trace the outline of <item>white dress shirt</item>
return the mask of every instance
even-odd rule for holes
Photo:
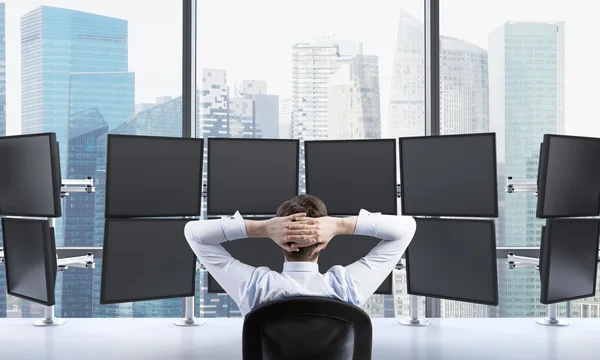
[[[244,221],[238,211],[234,216],[211,220],[190,221],[185,228],[185,236],[192,249],[204,266],[236,303],[244,316],[255,307],[263,303],[283,298],[299,296],[314,296],[338,299],[359,306],[365,303],[395,267],[411,241],[416,231],[416,221],[411,217],[378,214],[360,210],[354,234],[375,237],[383,240],[361,259],[347,266],[334,266],[324,274],[319,273],[318,264],[313,262],[285,262],[282,274],[265,267],[255,267],[245,264],[234,258],[219,244],[232,240],[249,241]]]

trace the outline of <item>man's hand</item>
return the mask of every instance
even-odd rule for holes
[[[267,237],[272,239],[281,247],[285,250],[291,252],[296,251],[300,248],[315,244],[317,241],[315,236],[317,229],[315,221],[307,218],[305,212],[284,217],[277,217],[263,221],[257,221],[245,220],[246,229],[249,237]]]
[[[336,218],[332,217],[322,217],[318,218],[305,218],[309,221],[313,220],[317,228],[316,235],[316,241],[318,244],[312,252],[311,255],[317,253],[326,248],[328,244],[336,235],[349,234],[353,234],[356,225],[357,217]]]

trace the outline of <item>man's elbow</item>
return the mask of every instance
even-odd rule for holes
[[[184,228],[184,235],[188,243],[197,242],[198,242],[194,233],[194,225],[193,221],[191,221],[187,223]]]
[[[403,230],[399,237],[406,240],[411,241],[416,233],[417,225],[416,221],[413,217],[409,216],[402,216],[403,221],[405,224],[403,228]]]

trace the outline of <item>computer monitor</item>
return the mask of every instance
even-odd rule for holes
[[[322,141],[304,141],[305,158],[306,192],[323,200],[326,205],[330,215],[357,215],[361,209],[388,214],[397,214],[396,139],[383,139],[379,140],[344,140]]]
[[[477,220],[417,218],[417,231],[406,252],[407,268],[407,284],[408,294],[498,306],[498,295],[497,264],[496,257],[495,227],[493,220]]]
[[[540,302],[545,305],[595,296],[598,263],[598,253],[600,234],[600,219],[548,219],[541,248],[540,262],[541,284]]]
[[[54,229],[49,227],[49,220],[2,218],[2,224],[7,292],[10,295],[47,306],[55,305],[55,284],[57,269],[57,264]]]
[[[400,138],[401,197],[402,213],[406,215],[429,216],[498,217],[498,195],[496,155],[496,138],[494,133],[483,133],[481,134],[454,135]]]
[[[108,134],[107,144],[106,197],[105,218],[145,217],[196,216],[200,215],[202,191],[203,139],[189,138],[161,137],[121,135]]]
[[[536,216],[540,218],[579,217],[596,216],[600,214],[600,165],[600,139],[559,135],[545,134],[540,159],[538,185],[538,192]]]
[[[298,194],[299,170],[299,140],[259,139],[208,138],[208,168],[207,209],[208,215],[229,215],[238,211],[244,215],[274,215],[280,204]]]
[[[221,245],[235,258],[246,264],[257,267],[262,266],[268,267],[274,271],[281,272],[283,269],[284,258],[283,251],[273,240],[266,238],[254,238],[250,239],[243,239],[222,243]],[[350,235],[336,236],[321,253],[318,261],[320,273],[325,273],[332,267],[336,265],[347,266],[363,257],[376,245],[382,240],[366,236]],[[390,274],[377,290],[376,294],[392,294],[392,275]],[[208,283],[208,289],[210,293],[222,293],[224,291],[217,281],[209,274]]]
[[[100,304],[108,304],[194,296],[195,288],[196,258],[184,235],[184,229],[189,219],[106,219],[104,239],[101,290]]]
[[[58,217],[62,216],[61,207],[61,182],[60,157],[58,153],[58,146],[55,133],[39,133],[41,134],[0,137],[0,215],[9,216]]]

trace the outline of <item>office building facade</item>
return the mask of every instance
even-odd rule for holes
[[[285,139],[289,139],[291,135],[290,133],[291,127],[291,123],[293,104],[293,98],[281,98],[279,105],[279,138]]]
[[[292,108],[291,135],[293,139],[310,140],[326,139],[328,135],[328,84],[330,76],[337,71],[343,61],[351,60],[354,56],[362,54],[362,43],[355,41],[344,41],[325,38],[320,38],[311,43],[302,43],[293,45],[292,60],[292,97],[293,101]]]
[[[564,133],[565,114],[564,109],[564,94],[565,34],[564,23],[507,22],[489,35],[490,105],[490,117],[492,128],[497,134],[498,160],[505,164],[505,175],[520,179],[536,179],[540,146],[544,133]],[[504,237],[498,240],[498,246],[539,246],[540,241],[542,221],[535,219],[537,200],[530,194],[510,194],[505,197]],[[545,307],[539,304],[539,280],[535,270],[527,277],[518,270],[506,274],[500,292],[505,292],[506,306],[504,315],[518,317],[539,316],[545,314]]]
[[[111,110],[108,101],[93,98],[99,94],[110,94],[110,81],[99,73],[126,73],[128,65],[128,21],[79,11],[45,6],[41,6],[21,17],[21,92],[22,133],[55,132],[60,145],[61,171],[65,178],[76,174],[78,170],[68,168],[69,128],[72,115],[95,108],[104,112],[105,121],[123,121],[133,113],[133,97],[120,99],[124,103],[131,101],[131,112],[117,119],[117,113],[122,110]],[[68,274],[57,279],[56,294],[60,300],[65,292],[64,301],[58,301],[56,308],[59,315],[70,316],[74,314],[83,315],[78,304],[69,304],[83,293],[79,289],[81,281],[76,277],[89,275],[71,270]],[[91,239],[65,238],[62,218],[56,221],[56,245],[86,246],[90,244]],[[71,214],[78,218],[77,211],[92,212],[92,208],[80,210],[70,206],[75,203],[66,203],[64,220]],[[83,129],[82,133],[95,134],[97,123],[91,122],[89,132]],[[72,235],[83,229],[75,221]],[[80,160],[73,158],[73,164],[83,166]],[[78,141],[85,141],[78,135]],[[63,287],[62,280],[67,280]]]
[[[440,130],[442,134],[459,134],[483,132],[489,132],[489,89],[487,52],[478,46],[456,38],[440,36]],[[391,84],[388,130],[389,137],[420,136],[425,135],[425,80],[424,53],[425,49],[423,24],[420,20],[403,11],[400,18]]]
[[[328,138],[333,139],[374,139],[381,138],[381,119],[378,60],[376,56],[358,54],[350,60],[341,63],[339,69],[329,78],[328,87]]]

